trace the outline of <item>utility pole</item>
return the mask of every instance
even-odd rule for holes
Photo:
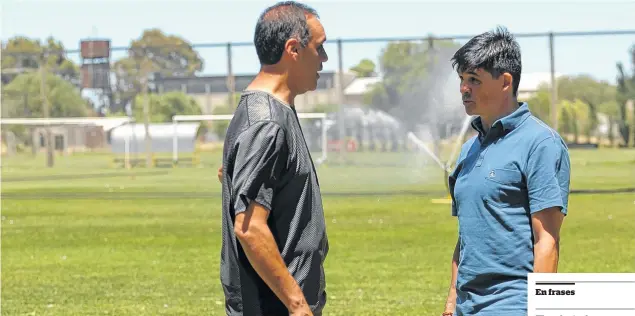
[[[43,115],[46,120],[50,117],[50,109],[46,89],[46,79],[47,75],[46,70],[46,55],[43,50],[40,57],[39,67],[41,78],[40,90],[42,105]],[[52,135],[50,125],[46,122],[45,133],[47,152],[47,167],[54,167],[54,159],[52,139]]]
[[[146,65],[142,64],[141,69],[142,69],[141,76],[142,83],[143,105],[144,120],[145,140],[146,162],[146,167],[149,168],[152,164],[152,143],[150,134],[149,129],[149,124],[150,108],[148,90],[148,73]]]

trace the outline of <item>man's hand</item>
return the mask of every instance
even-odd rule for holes
[[[222,163],[218,170],[218,174],[217,174],[219,182],[223,183],[222,182],[222,175],[223,177],[222,170],[223,168]]]
[[[560,229],[564,219],[564,215],[557,206],[537,212],[532,215],[532,223],[534,238],[534,273],[556,273],[558,268],[559,252]]]
[[[255,202],[251,202],[245,211],[240,213],[236,216],[234,229],[235,234],[241,245],[251,265],[260,277],[275,294],[287,308],[291,315],[312,315],[305,297],[303,291],[288,270],[282,258],[272,233],[267,223],[269,212],[265,207]]]
[[[452,316],[454,313],[456,305],[457,294],[456,291],[456,285],[458,270],[458,264],[460,257],[460,243],[458,239],[454,251],[452,259],[451,274],[451,283],[449,289],[444,311],[441,316]]]
[[[455,311],[457,295],[456,292],[456,288],[452,286],[449,291],[445,306],[445,309],[441,316],[453,316],[454,311]]]
[[[296,310],[290,310],[290,316],[313,316],[313,314],[311,310],[309,309],[308,305],[305,304],[304,307]]]

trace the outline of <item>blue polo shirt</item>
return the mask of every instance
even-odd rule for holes
[[[557,133],[531,114],[526,103],[520,103],[517,110],[493,123],[489,131],[485,133],[480,118],[473,119],[472,126],[479,133],[463,145],[455,169],[449,177],[449,186],[452,199],[452,215],[458,217],[460,254],[456,287],[457,291],[456,315],[469,315],[508,316],[527,315],[527,274],[533,272],[533,234],[531,224],[531,215],[549,207],[560,207],[562,213],[567,214],[570,173],[570,163],[567,146]]]

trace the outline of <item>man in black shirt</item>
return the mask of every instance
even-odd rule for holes
[[[321,315],[326,302],[325,281],[323,266],[328,247],[322,203],[316,171],[302,132],[294,105],[295,96],[315,90],[322,65],[328,59],[323,47],[326,37],[316,11],[307,6],[290,1],[278,3],[264,11],[257,22],[254,41],[262,69],[243,94],[228,128],[224,145],[222,169],[219,174],[222,185],[222,218],[221,280],[226,298],[226,314],[231,315],[257,316],[282,315]]]

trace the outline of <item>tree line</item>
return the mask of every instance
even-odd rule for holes
[[[435,138],[442,138],[448,136],[446,126],[450,123],[456,127],[457,117],[443,107],[448,103],[460,108],[460,100],[452,99],[452,95],[458,96],[458,86],[451,86],[449,92],[443,90],[448,76],[456,76],[449,68],[449,57],[460,45],[450,41],[435,41],[433,45],[429,43],[389,43],[379,56],[379,71],[382,75],[381,80],[365,96],[365,104],[392,114],[408,125],[424,123],[434,127]],[[569,142],[577,144],[600,144],[635,147],[635,43],[627,53],[631,56],[632,63],[630,72],[621,62],[615,64],[611,61],[606,61],[608,67],[617,67],[617,85],[596,79],[589,75],[561,76],[556,79],[558,126],[558,131],[564,135]],[[520,101],[527,102],[533,114],[550,126],[551,90],[549,83],[544,83],[528,98]],[[373,77],[378,73],[376,64],[366,58],[350,69],[360,77]]]
[[[42,99],[40,93],[41,76],[38,70],[42,64],[46,70],[45,76],[47,96],[51,110],[51,117],[78,117],[108,115],[116,116],[127,115],[124,110],[130,107],[132,116],[143,121],[143,102],[149,101],[151,122],[168,122],[174,114],[201,114],[201,109],[194,99],[181,92],[160,93],[153,83],[152,77],[191,76],[202,70],[204,62],[195,49],[182,37],[166,34],[158,29],[149,29],[144,31],[140,37],[131,41],[126,56],[113,61],[110,67],[111,75],[112,98],[107,103],[112,108],[121,109],[113,113],[107,113],[107,107],[101,107],[82,97],[79,92],[80,82],[80,67],[68,55],[63,44],[51,36],[44,41],[21,36],[16,36],[2,43],[2,77],[3,117],[42,117]],[[97,95],[98,99],[106,95]]]
[[[349,70],[359,77],[370,77],[381,73],[381,79],[364,97],[364,106],[381,110],[399,119],[407,130],[413,130],[422,125],[430,126],[435,139],[441,139],[456,132],[446,126],[458,128],[461,116],[445,106],[461,104],[456,87],[447,85],[455,75],[448,66],[449,57],[460,46],[457,42],[446,40],[436,40],[429,42],[394,42],[387,44],[378,56],[379,65],[366,58]],[[79,95],[80,67],[68,57],[61,42],[52,37],[42,41],[22,36],[16,36],[2,43],[2,81],[3,117],[42,117],[40,86],[42,78],[37,70],[42,62],[46,70],[46,88],[51,117],[91,116],[100,115],[100,109]],[[200,114],[201,108],[193,98],[181,92],[160,93],[152,83],[152,77],[193,76],[203,69],[204,62],[194,47],[184,38],[164,33],[159,29],[148,29],[130,43],[127,56],[113,61],[111,69],[113,79],[111,104],[131,106],[132,115],[141,120],[143,116],[142,102],[149,102],[151,122],[167,122],[175,114]],[[608,67],[617,67],[617,85],[599,81],[588,75],[564,76],[557,79],[559,131],[568,137],[571,142],[588,143],[635,144],[635,106],[629,106],[635,98],[635,45],[627,52],[633,61],[630,71],[624,64],[606,61]],[[533,113],[546,122],[550,122],[550,87],[544,84],[527,101]],[[231,108],[224,106],[214,111],[221,113],[231,112]],[[58,52],[41,57],[43,51]],[[599,129],[608,127],[613,133]],[[108,115],[126,115],[119,112]],[[320,108],[330,108],[327,104]]]

